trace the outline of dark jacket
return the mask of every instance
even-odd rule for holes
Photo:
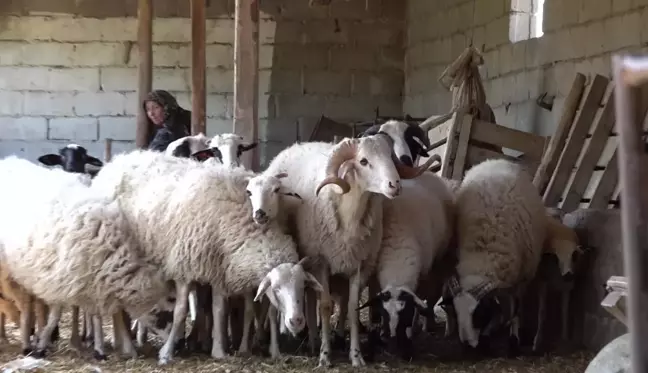
[[[148,149],[162,152],[166,150],[167,146],[172,142],[180,138],[190,135],[191,111],[184,109],[178,105],[177,101],[169,92],[162,90],[157,90],[150,92],[147,98],[142,104],[145,108],[147,102],[152,100],[164,108],[165,116],[164,123],[160,126],[153,125],[148,118],[150,124],[155,130],[149,140]]]

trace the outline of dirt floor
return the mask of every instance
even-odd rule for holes
[[[109,346],[107,350],[109,356],[108,361],[98,362],[92,359],[92,352],[88,350],[79,352],[68,347],[69,333],[69,318],[65,314],[61,326],[62,339],[45,359],[48,365],[30,372],[95,372],[99,373],[118,372],[193,372],[256,373],[309,372],[316,368],[317,359],[301,356],[293,356],[286,354],[279,362],[274,362],[267,358],[257,357],[244,358],[233,357],[221,362],[216,362],[205,356],[198,356],[189,358],[177,357],[169,366],[159,367],[156,362],[157,347],[141,350],[141,357],[135,360],[126,360],[113,353]],[[400,363],[394,358],[370,363],[361,371],[374,372],[465,372],[498,373],[502,372],[547,373],[582,373],[595,354],[587,352],[575,352],[560,356],[527,357],[515,359],[494,359],[478,361],[458,361],[433,355],[428,352],[418,356],[415,362],[410,364]],[[21,358],[17,328],[9,322],[7,330],[9,340],[0,344],[0,372],[4,373],[8,363]],[[415,349],[427,351],[441,351],[448,348],[448,342],[430,337],[429,340],[417,341]],[[330,372],[339,372],[354,371],[345,355],[336,355]],[[106,325],[104,331],[108,341],[112,331],[112,325]]]

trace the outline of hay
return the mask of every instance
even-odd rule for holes
[[[255,373],[310,372],[317,366],[317,358],[285,355],[281,361],[273,363],[270,359],[255,356],[246,358],[240,357],[231,357],[221,362],[215,361],[206,356],[176,357],[172,364],[164,367],[157,366],[157,351],[161,341],[155,341],[155,348],[148,348],[140,352],[141,356],[135,360],[127,360],[114,353],[110,347],[107,347],[108,361],[98,362],[92,359],[92,352],[88,350],[77,351],[68,346],[69,336],[69,314],[64,314],[61,324],[61,339],[45,359],[51,363],[37,371],[44,372],[87,373],[94,372],[103,373],[132,372],[136,373],[147,372],[192,372]],[[496,372],[556,373],[568,373],[583,372],[594,355],[587,352],[576,352],[562,356],[528,357],[517,359],[494,359],[476,362],[466,361],[441,361],[430,352],[436,351],[437,343],[427,341],[416,345],[427,346],[427,354],[418,357],[411,364],[400,363],[395,359],[370,363],[362,371],[373,372],[435,372],[444,373],[477,372],[487,373]],[[7,325],[8,342],[0,344],[0,368],[7,363],[21,357],[18,330],[14,325]],[[330,371],[335,373],[357,371],[351,367],[345,354],[335,354],[333,362],[334,366]],[[109,340],[112,326],[107,322],[104,328],[106,340]]]

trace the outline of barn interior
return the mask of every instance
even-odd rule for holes
[[[169,90],[183,107],[192,111],[191,133],[211,136],[228,131],[259,142],[259,146],[243,155],[246,166],[262,171],[281,150],[298,141],[338,141],[391,118],[420,123],[429,119],[430,154],[438,154],[442,159],[438,174],[459,181],[470,167],[489,158],[503,158],[525,165],[547,206],[563,210],[562,222],[576,231],[584,251],[570,286],[533,283],[524,306],[521,342],[530,350],[519,359],[468,360],[444,342],[442,325],[432,332],[420,362],[368,364],[367,370],[459,372],[467,371],[583,372],[601,348],[628,332],[621,210],[620,135],[613,80],[613,54],[648,52],[648,0],[112,0],[7,0],[0,2],[0,157],[17,155],[35,162],[40,155],[54,152],[71,141],[108,160],[117,154],[146,146],[151,132],[141,103],[152,89]],[[204,358],[179,359],[166,371],[305,371],[316,367],[316,358],[293,356],[277,364],[258,357],[235,357],[223,363]],[[46,371],[156,371],[155,351],[140,359],[88,363],[88,357],[66,348],[63,341],[59,351],[49,357]],[[540,305],[536,296],[541,290],[548,292],[542,349],[532,352]],[[17,328],[10,325],[8,341],[0,344],[0,367],[18,357]],[[635,120],[641,122],[642,143],[648,128],[648,100],[644,89],[637,91]],[[335,369],[352,369],[343,357]]]

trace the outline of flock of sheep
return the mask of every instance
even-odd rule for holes
[[[428,169],[440,157],[432,156],[421,166],[414,166],[429,146],[426,123],[419,126],[392,120],[371,128],[357,138],[346,138],[338,143],[314,142],[296,143],[278,154],[263,173],[255,173],[240,166],[240,154],[256,146],[233,134],[190,136],[173,142],[164,153],[138,150],[118,155],[105,164],[74,144],[39,159],[47,168],[13,156],[0,160],[0,176],[4,187],[0,199],[0,338],[4,337],[5,317],[19,324],[23,352],[41,356],[58,335],[58,325],[63,307],[72,306],[71,344],[79,347],[82,341],[92,342],[96,359],[106,359],[101,317],[112,316],[115,350],[132,358],[150,330],[165,341],[159,352],[159,364],[170,363],[179,345],[209,352],[214,359],[225,358],[231,344],[241,354],[265,342],[269,330],[269,353],[274,359],[280,356],[279,335],[308,332],[308,344],[313,354],[319,345],[319,366],[331,366],[331,352],[348,323],[350,334],[348,355],[353,366],[365,366],[360,340],[362,326],[357,311],[368,306],[371,311],[370,342],[395,341],[403,358],[411,358],[412,340],[426,322],[434,322],[435,304],[446,311],[446,336],[458,335],[462,342],[476,348],[501,334],[518,344],[519,304],[530,281],[538,275],[544,263],[552,263],[567,278],[580,247],[574,234],[544,206],[541,197],[523,168],[507,160],[487,160],[469,169],[461,182],[444,179]],[[341,309],[335,332],[330,328],[334,297]],[[370,299],[359,306],[361,291],[369,286]],[[241,297],[242,325],[233,322]],[[186,316],[194,323],[189,335],[185,333]],[[134,342],[130,330],[131,319],[138,332]],[[85,314],[82,333],[78,330],[80,313]]]

